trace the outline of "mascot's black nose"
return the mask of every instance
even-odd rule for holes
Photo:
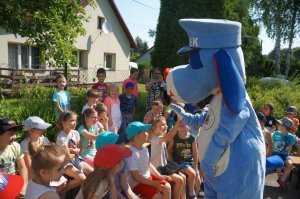
[[[203,65],[200,58],[200,54],[199,51],[192,51],[190,54],[189,58],[189,62],[192,68],[195,69],[199,69],[203,67]]]

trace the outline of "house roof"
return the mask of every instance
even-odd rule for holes
[[[135,41],[132,36],[128,28],[119,11],[114,1],[115,0],[108,0],[109,3],[119,22],[127,37],[130,43],[130,47],[132,48],[136,48],[137,47]]]

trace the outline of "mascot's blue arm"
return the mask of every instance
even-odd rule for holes
[[[212,137],[211,141],[208,146],[206,153],[202,162],[201,163],[201,167],[205,173],[209,176],[213,177],[216,173],[215,166],[217,162],[221,157],[228,145],[230,145],[236,138],[242,130],[246,124],[250,116],[250,110],[245,106],[240,112],[236,114],[231,112],[226,108],[223,99],[222,101],[222,105],[221,109],[220,122],[219,126]]]
[[[184,109],[181,107],[175,104],[170,104],[171,108],[178,114],[183,123],[189,126],[195,128],[193,129],[198,129],[202,126],[206,119],[207,115],[207,111],[204,111],[200,113],[198,113],[194,115],[190,113],[186,113]]]

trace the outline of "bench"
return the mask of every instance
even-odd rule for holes
[[[297,189],[299,188],[300,182],[300,157],[296,156],[290,156],[292,160],[293,164],[293,168],[291,172],[289,180],[291,180],[291,178],[293,174],[297,177],[296,188]]]

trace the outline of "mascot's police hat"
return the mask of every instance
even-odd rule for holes
[[[241,45],[241,23],[233,21],[225,20],[203,19],[180,19],[179,23],[187,33],[189,37],[189,46],[181,48],[178,52],[179,55],[183,54],[190,51],[194,49],[205,48],[207,49],[212,48],[225,48],[236,47]]]

